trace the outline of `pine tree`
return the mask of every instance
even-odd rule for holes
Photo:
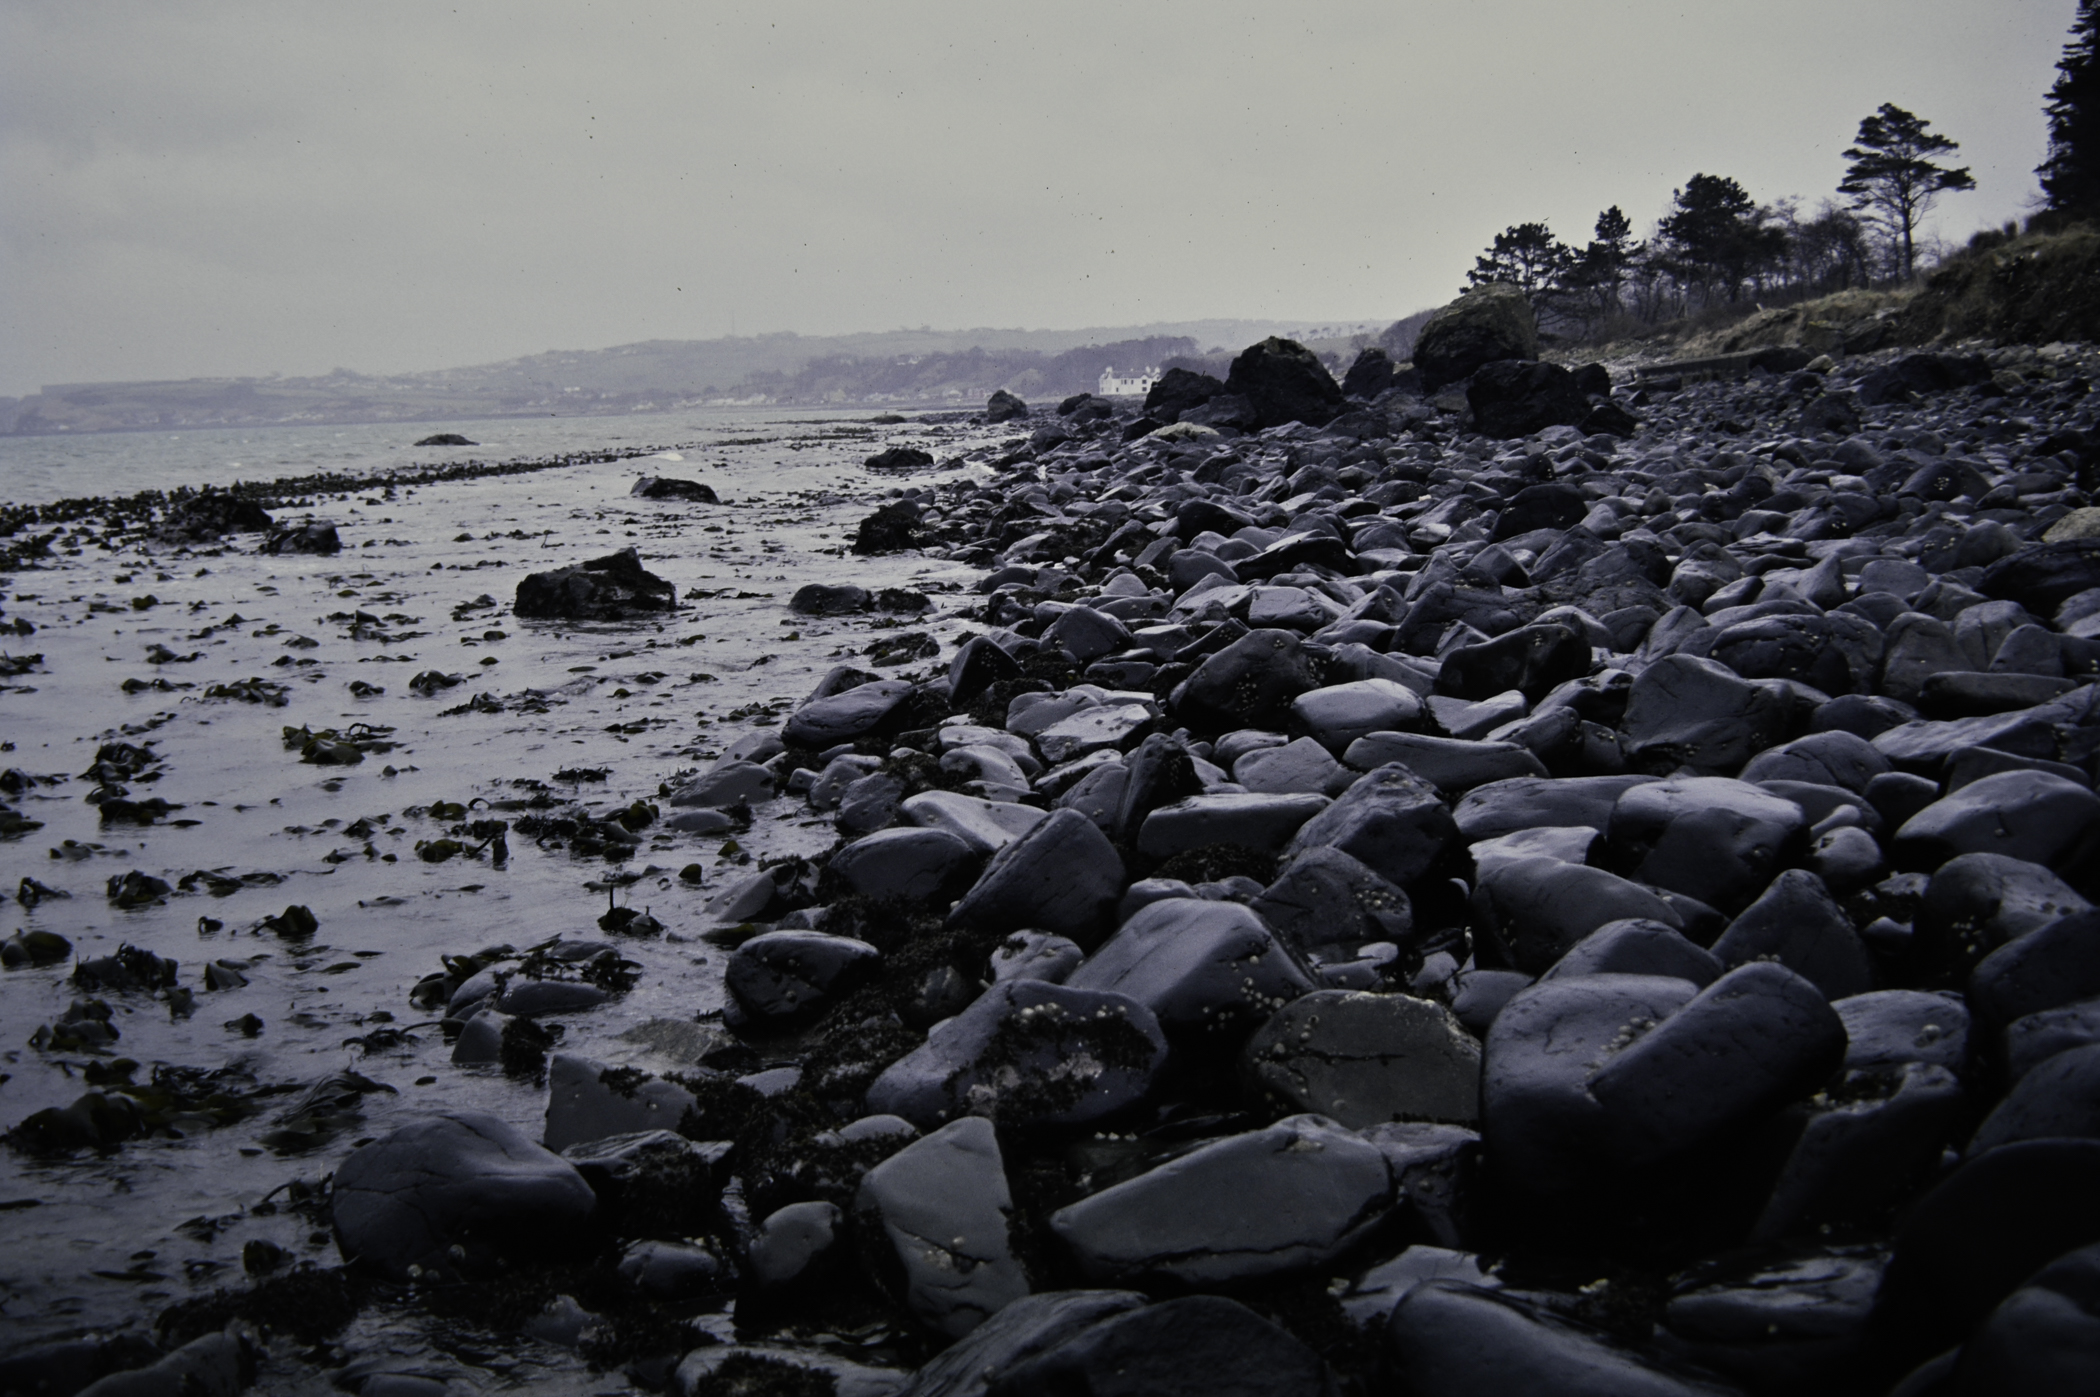
[[[1607,317],[1621,310],[1621,292],[1631,267],[1645,249],[1634,240],[1631,222],[1615,204],[1601,213],[1595,224],[1593,240],[1581,251],[1564,279],[1565,286],[1572,292],[1592,298],[1599,312]]]
[[[1718,284],[1731,302],[1737,299],[1743,282],[1781,258],[1787,248],[1784,230],[1769,225],[1765,214],[1736,180],[1702,174],[1695,174],[1673,197],[1673,212],[1658,222],[1658,229],[1667,245],[1671,273],[1682,281],[1694,282],[1709,292]]]
[[[1501,282],[1517,286],[1530,300],[1535,311],[1542,309],[1546,297],[1555,289],[1575,262],[1576,254],[1556,238],[1545,223],[1516,224],[1496,235],[1490,248],[1476,259],[1476,267],[1466,274],[1472,287]]]
[[[1844,152],[1851,162],[1837,190],[1851,197],[1852,206],[1878,222],[1899,254],[1905,280],[1915,272],[1914,231],[1942,191],[1974,190],[1975,182],[1966,168],[1950,168],[1936,163],[1932,157],[1949,155],[1959,149],[1958,143],[1928,129],[1928,122],[1893,104],[1883,103],[1875,114],[1861,120],[1855,144]]]
[[[2096,51],[2100,51],[2100,0],[2081,0],[2046,108],[2051,132],[2047,158],[2037,171],[2051,211],[2075,218],[2100,218],[2100,63],[2096,63]]]

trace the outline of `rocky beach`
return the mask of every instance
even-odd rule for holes
[[[1900,338],[1887,316],[1840,324],[1796,312],[1776,341],[1673,365],[1547,363],[1522,295],[1491,285],[1431,319],[1406,365],[1369,349],[1339,378],[1286,339],[1248,346],[1223,380],[1174,369],[1148,395],[825,422],[557,460],[14,508],[6,517],[4,837],[16,915],[1,949],[0,1393],[527,1392],[1053,1397],[1075,1394],[1931,1394],[2086,1391],[2100,1349],[2100,440],[2091,343]]]

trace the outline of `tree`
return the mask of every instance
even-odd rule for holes
[[[1866,214],[1883,229],[1900,256],[1902,276],[1908,280],[1915,272],[1914,230],[1942,192],[1975,189],[1975,182],[1966,168],[1949,168],[1934,162],[1933,157],[1953,154],[1959,144],[1928,129],[1928,122],[1895,105],[1884,102],[1875,114],[1861,120],[1855,144],[1844,152],[1850,163],[1838,191],[1851,197],[1852,207]]]
[[[1739,297],[1743,283],[1778,260],[1786,250],[1785,230],[1769,225],[1768,218],[1736,180],[1703,174],[1696,174],[1673,197],[1673,212],[1659,221],[1658,230],[1667,245],[1669,269],[1681,279],[1699,285],[1708,295],[1718,285],[1731,303]]]
[[[1609,317],[1622,309],[1622,292],[1631,268],[1644,251],[1644,246],[1634,241],[1631,223],[1616,205],[1599,214],[1595,226],[1593,240],[1577,255],[1562,282],[1566,289],[1594,303],[1599,314]]]
[[[1535,312],[1542,309],[1547,296],[1557,287],[1575,261],[1575,253],[1555,237],[1545,223],[1517,224],[1496,235],[1490,248],[1477,259],[1475,267],[1466,275],[1470,285],[1479,286],[1500,282],[1516,285],[1529,298]]]
[[[2037,171],[2051,211],[2077,218],[2100,218],[2100,64],[2096,64],[2096,51],[2100,51],[2100,0],[2081,0],[2045,109],[2049,119],[2050,136],[2048,156]]]

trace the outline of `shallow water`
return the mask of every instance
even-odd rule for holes
[[[411,810],[531,794],[511,783],[533,777],[606,810],[657,798],[662,785],[770,721],[868,643],[868,620],[793,617],[787,598],[807,581],[918,587],[937,611],[901,624],[953,643],[956,609],[977,572],[920,555],[853,558],[841,546],[888,482],[858,464],[889,441],[934,441],[941,458],[988,440],[980,429],[782,421],[777,413],[678,440],[677,460],[624,461],[316,502],[342,529],[336,557],[261,556],[251,534],[197,552],[78,541],[48,565],[14,575],[4,606],[38,628],[5,648],[45,659],[0,692],[0,765],[59,780],[9,800],[44,827],[0,844],[0,888],[29,877],[69,896],[9,907],[0,931],[49,929],[89,958],[132,944],[176,960],[196,1007],[186,1019],[147,993],[105,994],[121,1036],[108,1057],[209,1069],[238,1066],[258,1084],[303,1087],[348,1068],[392,1089],[362,1097],[363,1118],[309,1153],[281,1153],[260,1142],[299,1093],[268,1097],[251,1119],[54,1163],[0,1149],[0,1350],[32,1337],[146,1324],[171,1301],[242,1283],[242,1246],[263,1238],[302,1260],[334,1264],[334,1244],[309,1220],[256,1207],[292,1179],[319,1180],[353,1147],[426,1107],[486,1109],[538,1135],[545,1092],[486,1068],[454,1068],[433,1019],[409,1005],[408,990],[446,954],[565,936],[597,939],[612,865],[510,836],[507,865],[462,856],[430,865],[413,851],[449,824]],[[621,946],[645,971],[631,994],[563,1020],[566,1048],[617,1061],[646,1051],[618,1035],[648,1019],[690,1020],[720,1006],[720,951],[695,939],[705,902],[732,872],[718,837],[650,832],[622,871],[643,876],[612,896],[652,911],[670,934]],[[82,1094],[89,1053],[37,1051],[27,1040],[78,997],[67,964],[0,974],[0,1129]],[[671,617],[619,625],[520,621],[509,608],[519,578],[630,545],[687,600]],[[129,788],[183,807],[154,826],[101,825],[81,775],[112,740],[151,743],[163,778]],[[309,766],[280,739],[285,726],[344,729],[357,722],[389,727],[395,748],[350,767]],[[174,882],[199,869],[282,879],[215,897],[199,887],[133,911],[113,906],[105,885],[131,868]],[[767,805],[740,845],[751,855],[819,851],[835,841],[829,823],[787,798]],[[631,499],[627,488],[640,473],[678,474],[712,484],[722,506]],[[569,1373],[585,1392],[623,1390],[559,1351],[525,1344],[532,1373]],[[255,677],[285,686],[284,707],[203,697],[207,686]],[[302,941],[255,928],[291,903],[311,908],[320,929]],[[213,959],[245,964],[246,986],[207,992],[202,970]],[[312,1371],[286,1359],[270,1390],[323,1390]],[[460,686],[420,698],[408,680],[432,668],[465,676]],[[607,768],[603,784],[555,783],[557,770]],[[484,692],[506,710],[442,715]],[[413,1038],[370,1049],[354,1041],[385,1027]],[[356,612],[380,618],[377,637],[353,636]],[[123,694],[126,678],[188,687]],[[251,1013],[265,1026],[252,1038],[227,1025]],[[675,876],[693,861],[709,871],[700,887]],[[154,644],[185,658],[149,663]],[[519,711],[532,690],[546,711]]]

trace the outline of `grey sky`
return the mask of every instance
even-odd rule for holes
[[[2029,208],[2046,136],[2040,109],[2076,0],[1382,0],[1378,3],[744,3],[120,3],[0,1],[0,395],[71,380],[437,368],[560,348],[779,330],[825,333],[919,325],[1106,326],[1216,316],[1347,321],[1394,317],[1450,298],[1478,250],[1506,224],[1542,218],[1573,242],[1614,202],[1643,230],[1692,172],[1732,175],[1761,200],[1830,194],[1860,117],[1893,100],[1961,142],[1978,191],[1945,197],[1935,222],[1950,239]]]

